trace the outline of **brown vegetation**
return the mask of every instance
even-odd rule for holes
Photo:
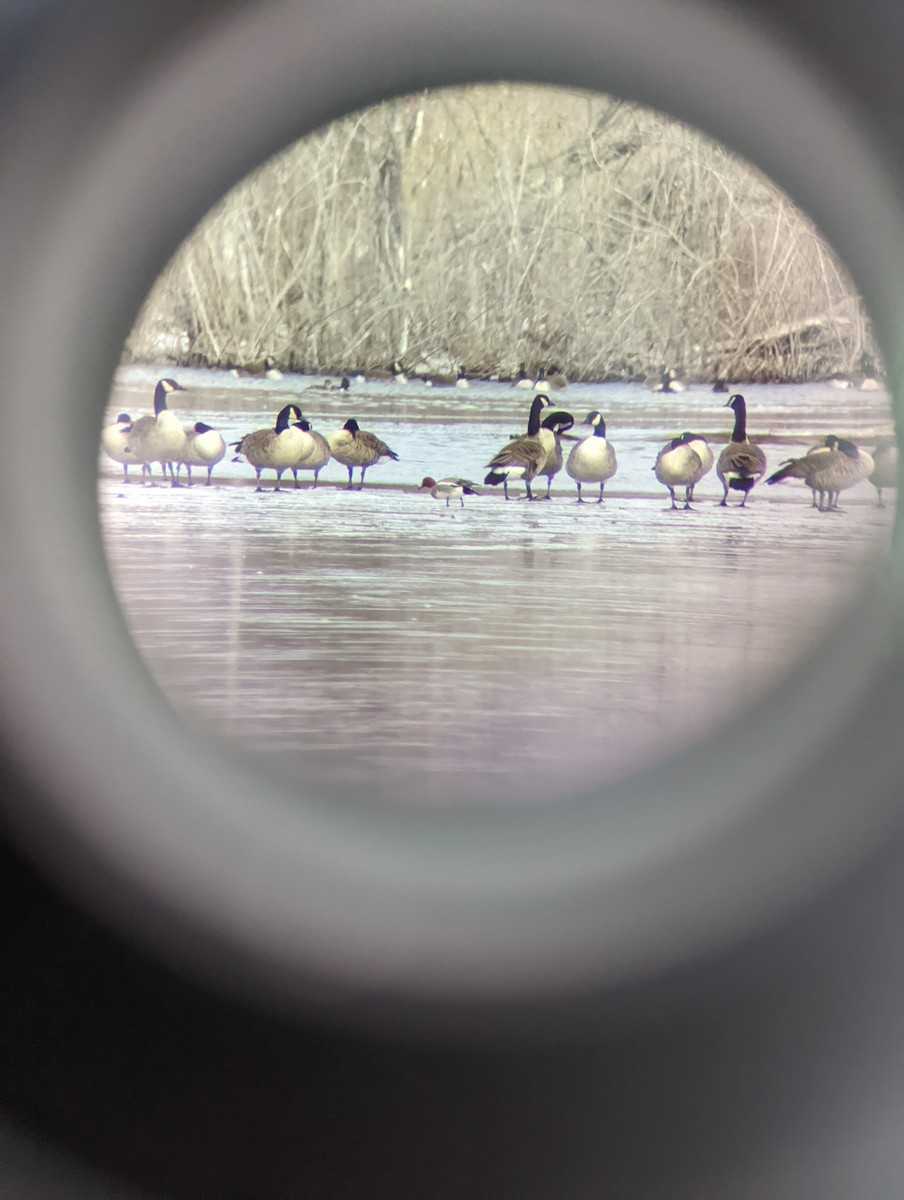
[[[641,378],[667,365],[697,379],[809,379],[857,369],[863,354],[876,357],[863,308],[848,278],[814,228],[768,180],[709,139],[658,114],[602,95],[499,83],[403,97],[334,123],[268,162],[231,192],[185,242],[155,285],[126,344],[127,359],[259,368],[268,359],[287,369],[336,372],[401,362],[409,371],[465,371],[475,375],[558,369],[575,379]]]

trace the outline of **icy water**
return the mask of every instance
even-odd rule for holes
[[[157,376],[168,373],[192,390],[174,397],[185,420],[205,419],[231,439],[269,423],[281,404],[297,400],[315,427],[327,433],[352,415],[396,449],[400,460],[372,468],[363,491],[345,491],[346,469],[329,462],[319,488],[256,493],[251,468],[226,461],[215,468],[213,487],[123,486],[121,467],[102,460],[98,498],[112,576],[137,644],[162,688],[184,712],[245,743],[303,779],[368,785],[417,802],[490,803],[556,799],[578,782],[610,780],[683,744],[734,712],[795,666],[827,621],[856,592],[860,571],[888,542],[892,519],[866,482],[844,495],[844,513],[819,515],[799,482],[755,489],[747,510],[718,508],[721,490],[713,473],[699,486],[696,510],[672,512],[650,469],[661,443],[687,427],[726,442],[731,423],[724,397],[699,389],[662,397],[630,385],[571,385],[552,399],[581,420],[595,407],[604,413],[620,465],[603,505],[576,505],[574,487],[563,471],[548,503],[505,502],[492,488],[450,509],[415,488],[423,476],[462,475],[481,482],[487,460],[509,435],[522,430],[533,393],[498,384],[430,390],[415,384],[355,384],[349,395],[304,391],[312,379],[238,380],[224,373],[129,368],[118,375],[108,412],[146,413]],[[834,431],[867,446],[892,428],[887,396],[813,386],[747,387],[750,435],[762,440],[771,468]]]

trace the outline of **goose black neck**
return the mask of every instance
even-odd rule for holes
[[[601,417],[596,427],[595,426],[593,436],[605,439],[606,435],[606,425],[605,420]]]
[[[159,416],[159,414],[167,409],[167,390],[162,380],[157,383],[154,398],[154,407],[155,415]]]
[[[291,417],[297,406],[290,404],[281,409],[277,416],[275,427],[275,433],[281,433],[288,429]]]
[[[540,415],[543,409],[543,405],[542,398],[538,396],[534,400],[530,412],[527,430],[528,436],[538,436],[541,426],[541,420]]]
[[[738,397],[734,407],[735,417],[735,421],[731,441],[744,443],[747,439],[746,424],[746,403],[743,397]]]

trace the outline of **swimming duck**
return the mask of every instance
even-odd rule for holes
[[[342,429],[329,435],[327,439],[332,457],[348,468],[348,489],[352,488],[353,471],[355,467],[360,467],[360,488],[363,488],[365,471],[370,467],[386,459],[398,460],[399,456],[371,432],[361,430],[356,419],[348,419]]]
[[[462,509],[464,505],[463,495],[479,495],[473,483],[463,479],[444,479],[437,481],[428,476],[423,479],[420,486],[421,490],[429,490],[434,499],[445,499],[447,508],[449,507],[451,498],[458,496]]]
[[[717,475],[723,487],[723,497],[719,506],[726,506],[729,489],[743,492],[741,507],[745,506],[749,492],[766,471],[767,463],[765,454],[759,447],[749,443],[746,430],[746,401],[742,394],[733,394],[725,406],[734,409],[735,421],[730,443],[721,451],[716,470]]]
[[[290,423],[293,415],[303,419],[302,411],[296,404],[288,404],[280,410],[272,428],[261,429],[248,434],[233,445],[237,452],[233,461],[246,461],[255,468],[259,493],[264,490],[261,486],[261,474],[264,469],[273,469],[276,474],[276,484],[273,490],[280,491],[281,477],[285,470],[291,468],[312,451],[313,441],[309,433]]]
[[[426,387],[457,387],[461,389],[468,389],[470,384],[461,366],[456,374],[446,373],[437,373],[421,375],[420,379]]]
[[[565,467],[569,476],[577,482],[578,503],[583,503],[582,490],[582,483],[599,483],[600,490],[597,503],[602,503],[605,483],[617,472],[617,461],[615,450],[607,440],[605,418],[597,411],[591,411],[583,424],[593,427],[594,433],[574,444]]]
[[[313,487],[317,487],[320,469],[330,460],[331,454],[329,442],[323,435],[312,429],[310,423],[303,418],[293,424],[298,428],[309,435],[312,440],[313,445],[303,458],[292,466],[293,476],[298,487],[298,470],[310,470],[314,471]]]
[[[510,479],[521,479],[525,482],[527,500],[534,500],[530,484],[532,480],[542,469],[550,452],[554,452],[555,436],[551,429],[541,429],[541,412],[552,405],[546,394],[537,394],[532,403],[526,434],[510,440],[487,464],[489,471],[484,481],[489,487],[503,483],[505,499],[509,499],[507,487]]]
[[[126,413],[120,413],[114,422],[102,428],[100,442],[101,448],[108,457],[123,466],[124,483],[129,483],[128,471],[129,465],[139,465],[140,461],[128,447],[128,439],[132,424],[131,416]]]
[[[541,429],[550,430],[554,437],[554,447],[548,454],[542,470],[538,474],[547,478],[547,494],[540,499],[551,500],[550,494],[552,478],[562,469],[564,458],[561,440],[561,435],[574,426],[574,419],[571,414],[563,411],[556,411],[548,414],[542,421]]]
[[[186,467],[189,487],[192,483],[191,470],[193,466],[207,467],[207,484],[210,485],[213,467],[224,458],[226,450],[226,443],[219,431],[202,422],[197,422],[194,426],[186,429],[186,437],[177,468],[177,477],[182,464]]]
[[[895,437],[887,437],[879,440],[873,453],[874,468],[869,478],[877,490],[878,496],[877,507],[884,508],[882,493],[883,489],[897,486],[898,476],[899,454]]]
[[[706,472],[704,461],[694,447],[691,441],[700,440],[689,434],[683,434],[673,439],[660,450],[653,468],[658,481],[669,489],[672,510],[677,509],[675,488],[681,486],[685,488],[685,509],[690,509],[693,488]],[[712,456],[710,452],[710,467],[712,464]]]
[[[351,382],[348,376],[343,376],[341,380],[338,384],[334,383],[332,379],[326,378],[321,382],[311,384],[304,388],[305,392],[327,393],[337,391],[346,391],[350,390]]]
[[[844,390],[853,387],[853,379],[850,374],[843,372],[835,372],[827,381],[828,385],[834,388]]]
[[[373,368],[365,372],[365,379],[368,381],[380,381],[402,383],[406,383],[408,378],[401,365],[398,361],[395,361],[387,367],[379,367]]]
[[[173,463],[179,459],[185,440],[185,430],[177,415],[167,408],[167,397],[174,392],[187,390],[171,378],[162,378],[156,385],[154,397],[154,416],[144,416],[133,422],[128,439],[128,449],[142,465],[142,474],[152,475],[152,464],[160,461],[165,481],[168,466],[174,487],[177,483]]]

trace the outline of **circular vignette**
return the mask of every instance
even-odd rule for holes
[[[814,217],[845,259],[874,316],[896,395],[900,393],[904,214],[866,136],[797,60],[755,30],[706,6],[653,0],[464,3],[300,5],[274,0],[243,11],[224,3],[222,22],[192,27],[178,48],[157,53],[149,71],[104,96],[102,119],[68,128],[64,114],[43,109],[21,127],[2,233],[11,249],[6,287],[18,300],[3,329],[10,428],[52,427],[40,464],[53,486],[40,489],[15,437],[3,444],[3,555],[10,577],[2,652],[7,685],[2,718],[10,755],[36,791],[12,813],[16,827],[88,903],[181,964],[259,1000],[343,1005],[346,1018],[460,1019],[597,992],[732,940],[816,890],[879,844],[896,816],[894,709],[904,695],[898,588],[878,577],[797,675],[730,726],[662,766],[550,812],[426,815],[289,794],[237,748],[191,732],[159,693],[130,640],[107,573],[97,520],[94,467],[100,413],[126,329],[163,261],[222,192],[265,156],[331,118],[387,96],[427,86],[507,77],[610,91],[658,107],[719,137],[770,174]],[[818,792],[810,786],[816,756],[823,764]]]

